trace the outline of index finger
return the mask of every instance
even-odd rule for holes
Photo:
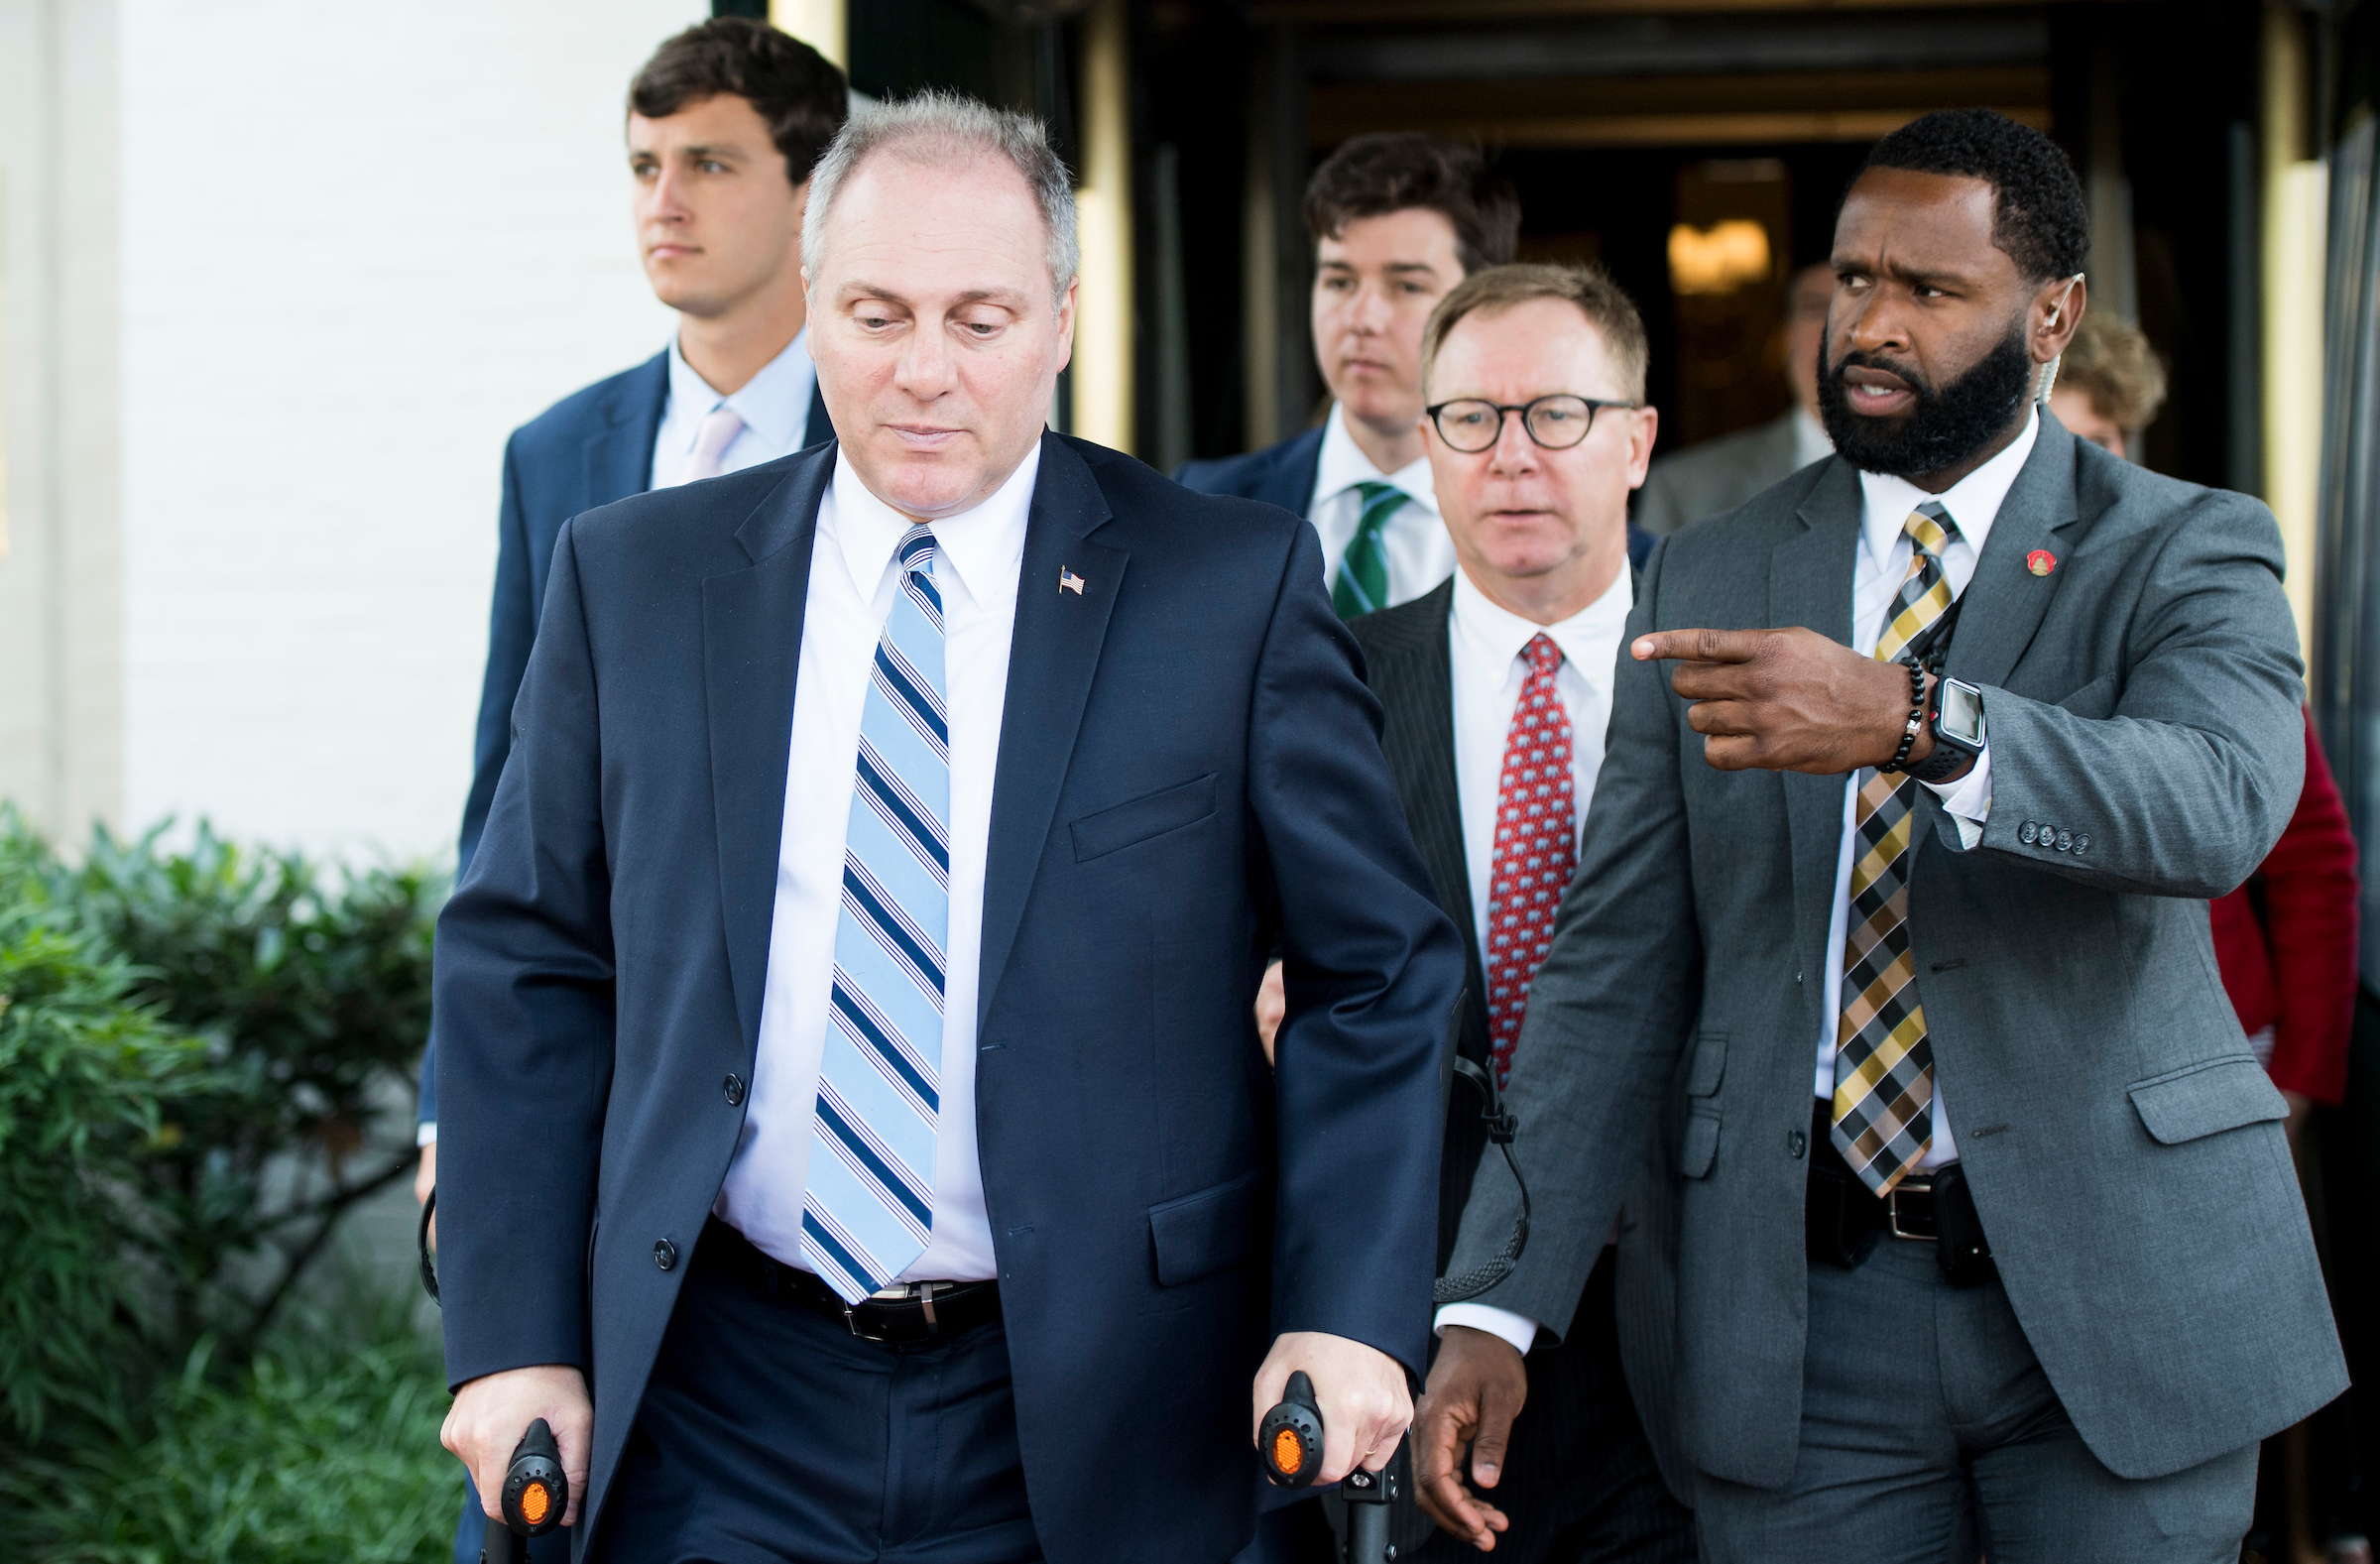
[[[1714,629],[1680,629],[1649,633],[1634,640],[1630,648],[1632,656],[1640,661],[1677,659],[1713,662],[1738,662],[1750,661],[1757,651],[1755,633]]]

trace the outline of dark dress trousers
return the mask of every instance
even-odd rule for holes
[[[1056,1564],[1227,1559],[1252,1527],[1250,1379],[1274,1332],[1321,1330],[1373,1345],[1418,1374],[1424,1362],[1436,1222],[1441,1054],[1464,958],[1406,831],[1355,644],[1331,614],[1311,529],[1268,507],[1194,496],[1126,456],[1051,434],[1031,502],[993,806],[984,915],[976,1115],[1024,1484],[1041,1551]],[[442,1275],[449,1380],[537,1363],[585,1366],[595,1388],[588,1518],[596,1526],[741,1127],[760,1025],[806,587],[831,448],[628,500],[565,526],[485,835],[439,925]],[[1288,963],[1290,1008],[1271,1071],[1254,1036],[1250,1000],[1276,939]]]
[[[1567,1338],[1543,1343],[1526,1358],[1528,1392],[1498,1486],[1485,1496],[1514,1522],[1498,1540],[1494,1556],[1530,1564],[1627,1560],[1691,1561],[1696,1553],[1691,1515],[1668,1491],[1645,1429],[1668,1429],[1667,1417],[1639,1421],[1638,1400],[1665,1409],[1673,1392],[1674,1359],[1655,1342],[1620,1342],[1614,1320],[1615,1270],[1671,1267],[1675,1260],[1649,1241],[1651,1230],[1638,1217],[1632,1200],[1620,1253],[1606,1253],[1594,1269]],[[1410,602],[1357,619],[1349,625],[1366,654],[1368,681],[1383,705],[1383,749],[1441,908],[1464,937],[1468,983],[1458,1048],[1483,1066],[1489,1060],[1488,1023],[1458,788],[1449,637],[1454,585],[1451,581]],[[1488,1144],[1476,1095],[1459,1087],[1449,1099],[1441,1176],[1439,1254],[1441,1268],[1450,1257],[1466,1201]],[[1451,1560],[1475,1556],[1469,1546],[1442,1532],[1432,1538],[1426,1556]],[[1499,1153],[1488,1157],[1491,1176],[1504,1177]]]
[[[459,833],[457,879],[468,869],[510,749],[511,714],[528,663],[557,537],[567,519],[649,489],[653,451],[668,396],[667,350],[649,361],[575,392],[512,433],[504,458],[498,560],[493,590],[488,654],[474,739],[473,777]],[[419,1120],[436,1120],[434,1036],[420,1068]],[[805,448],[834,437],[821,396],[814,385],[805,430]]]

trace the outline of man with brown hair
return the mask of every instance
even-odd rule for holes
[[[669,346],[644,364],[579,390],[513,433],[506,448],[489,651],[474,744],[474,773],[460,831],[457,880],[468,870],[511,747],[511,715],[530,658],[556,537],[568,518],[637,493],[746,469],[832,437],[808,351],[799,249],[810,168],[847,117],[848,89],[840,71],[806,45],[756,20],[718,17],[665,41],[632,81],[627,102],[626,141],[638,250],[654,295],[680,316]],[[435,1026],[420,1072],[418,1196],[426,1198],[436,1174]],[[467,1503],[455,1553],[461,1564],[477,1559],[480,1529],[476,1497]]]
[[[1645,475],[1658,416],[1643,404],[1648,343],[1634,302],[1599,268],[1504,266],[1472,275],[1430,315],[1420,347],[1427,459],[1458,569],[1421,598],[1353,623],[1384,720],[1382,744],[1442,909],[1465,935],[1469,978],[1458,1048],[1502,1078],[1511,1070],[1530,984],[1578,857],[1579,835],[1602,764],[1618,649],[1635,593],[1627,555],[1627,499]],[[1690,1561],[1696,1551],[1691,1517],[1667,1490],[1630,1390],[1633,1383],[1654,1427],[1667,1427],[1666,1356],[1650,1340],[1630,1342],[1624,1377],[1614,1292],[1663,1285],[1655,1223],[1632,1211],[1619,1247],[1595,1263],[1565,1338],[1532,1351],[1534,1328],[1512,1345],[1527,1353],[1524,1378],[1493,1430],[1435,1411],[1426,1395],[1417,1414],[1415,1465],[1420,1504],[1449,1534],[1433,1539],[1430,1556],[1461,1557],[1465,1541],[1521,1561]],[[1445,1262],[1486,1142],[1476,1104],[1464,1093],[1450,1107],[1441,1184],[1441,1253]],[[1455,1302],[1437,1311],[1450,1350],[1467,1334],[1506,1330],[1504,1312]],[[1459,1439],[1475,1441],[1476,1496],[1456,1473]],[[1517,1434],[1505,1459],[1501,1424],[1518,1412]]]
[[[1305,193],[1304,214],[1317,248],[1311,319],[1315,355],[1333,400],[1321,425],[1265,449],[1234,458],[1186,463],[1176,477],[1191,489],[1262,500],[1310,519],[1320,535],[1335,607],[1344,619],[1407,601],[1445,581],[1454,568],[1454,554],[1438,516],[1422,439],[1419,350],[1422,328],[1436,302],[1467,275],[1513,259],[1520,217],[1516,195],[1476,149],[1417,132],[1358,136],[1318,167]]]

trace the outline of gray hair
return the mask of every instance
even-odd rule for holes
[[[820,275],[827,217],[843,185],[871,154],[888,153],[919,166],[946,165],[985,157],[1005,160],[1018,172],[1033,194],[1043,219],[1054,300],[1061,301],[1080,267],[1076,206],[1070,174],[1049,143],[1043,123],[1031,117],[995,108],[956,93],[932,88],[905,99],[880,103],[854,112],[811,170],[807,212],[801,238],[802,264],[813,279]]]

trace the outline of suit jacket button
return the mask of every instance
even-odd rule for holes
[[[726,1103],[731,1107],[739,1107],[745,1099],[746,1089],[744,1081],[736,1074],[730,1073],[724,1079],[723,1090]]]
[[[673,1266],[677,1257],[677,1252],[673,1244],[668,1239],[662,1239],[654,1246],[654,1258],[657,1268],[663,1271],[669,1271]]]
[[[2063,852],[2070,851],[2074,844],[2074,836],[2070,830],[2062,830],[2057,833],[2056,844],[2057,850]]]
[[[2079,856],[2086,853],[2091,837],[2084,833],[2078,833],[2074,839],[2072,851]]]
[[[2040,832],[2040,828],[2035,822],[2028,820],[2020,828],[2019,833],[2020,841],[2028,845],[2032,845],[2036,842]]]
[[[1790,1156],[1796,1159],[1801,1159],[1805,1156],[1807,1148],[1807,1136],[1803,1131],[1796,1129],[1789,1132],[1787,1139],[1787,1144]]]

